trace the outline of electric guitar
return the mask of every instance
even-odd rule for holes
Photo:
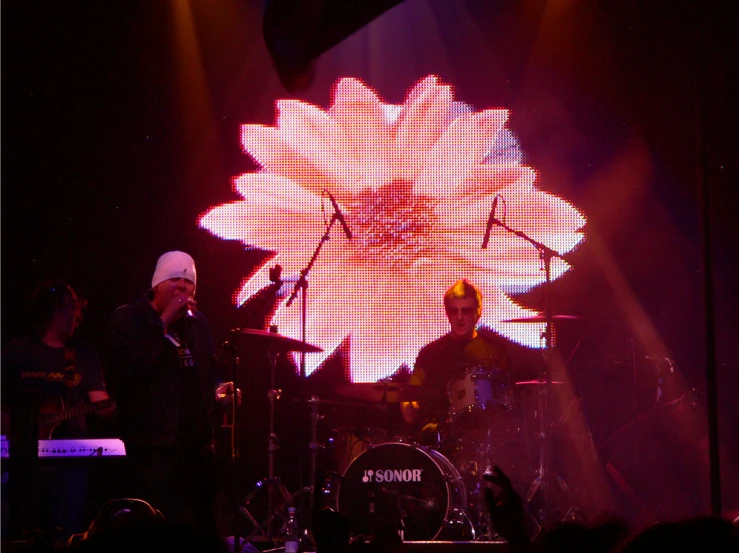
[[[66,409],[63,398],[57,397],[50,400],[41,405],[39,409],[38,425],[39,429],[39,439],[53,439],[54,430],[63,422],[82,416],[99,412],[116,406],[112,398],[94,403],[82,405]]]

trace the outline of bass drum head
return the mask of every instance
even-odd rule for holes
[[[464,486],[458,472],[444,456],[433,450],[428,450],[404,443],[387,443],[377,445],[360,454],[347,468],[340,482],[337,497],[337,509],[350,519],[353,535],[371,537],[392,527],[395,531],[401,532],[405,541],[423,541],[435,539],[444,529],[457,523],[456,518],[457,510],[463,508],[466,500]]]

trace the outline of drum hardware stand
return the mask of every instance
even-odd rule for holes
[[[268,455],[268,477],[258,483],[239,507],[238,512],[249,520],[256,527],[254,532],[245,539],[249,541],[259,534],[263,535],[268,541],[274,541],[274,537],[280,532],[272,528],[274,520],[278,517],[285,519],[282,513],[287,505],[301,492],[290,494],[282,482],[274,473],[274,458],[276,453],[280,448],[275,430],[275,402],[281,398],[282,390],[275,388],[275,380],[277,353],[269,350],[268,355],[270,366],[270,388],[267,393],[269,404],[269,430],[267,451]],[[258,524],[247,508],[257,491],[266,484],[268,494],[267,511],[267,518],[262,524]],[[279,506],[275,507],[277,490],[281,494],[283,501]],[[276,332],[274,325],[269,331]],[[239,535],[235,531],[234,536]]]
[[[547,477],[556,476],[557,484],[565,499],[569,508],[561,520],[575,520],[581,518],[581,514],[573,501],[566,481],[558,474],[549,472],[547,460],[549,441],[548,437],[551,426],[546,415],[548,397],[547,388],[537,390],[538,398],[538,409],[540,422],[539,437],[540,445],[539,466],[536,470],[535,477],[523,499],[526,506],[530,507],[531,503],[537,492],[545,486]],[[545,503],[544,522],[551,523],[552,511],[550,504]],[[545,501],[551,500],[551,494],[549,498],[545,497]],[[542,525],[546,529],[550,528]]]
[[[551,450],[549,421],[551,417],[549,400],[551,396],[552,384],[549,355],[547,361],[545,372],[546,381],[544,395],[540,396],[541,406],[540,414],[541,420],[541,446],[540,463],[537,476],[527,495],[527,503],[540,488],[544,501],[542,526],[548,531],[552,526],[552,494],[551,477],[549,468]],[[550,353],[553,347],[552,338],[552,311],[550,301],[551,271],[551,259],[557,257],[566,261],[565,257],[544,244],[529,237],[524,232],[513,229],[503,222],[495,218],[495,212],[500,195],[495,196],[482,245],[483,250],[487,247],[490,231],[493,225],[499,226],[506,231],[527,241],[537,249],[545,271],[544,295],[545,299],[545,329],[543,334],[546,353]]]
[[[248,542],[254,540],[259,534],[272,543],[275,541],[271,532],[270,528],[273,522],[279,518],[283,523],[287,517],[283,514],[289,506],[293,504],[298,496],[303,492],[308,490],[299,490],[291,495],[287,489],[279,478],[266,478],[256,483],[254,488],[249,494],[240,508],[240,512],[255,528],[252,533],[245,537],[243,541]],[[251,514],[247,509],[247,507],[253,499],[257,492],[266,485],[268,486],[276,487],[282,497],[282,503],[274,509],[271,505],[268,509],[268,515],[264,522],[260,524]]]
[[[241,329],[237,328],[231,330],[230,339],[223,344],[226,350],[231,354],[232,364],[233,401],[231,407],[231,425],[225,424],[221,426],[225,428],[230,428],[231,458],[232,465],[235,474],[237,470],[237,466],[240,455],[238,430],[239,428],[238,419],[239,408],[238,401],[239,379],[240,365],[241,363],[238,350],[239,336]],[[234,553],[241,553],[241,546],[240,533],[238,529],[238,514],[241,510],[241,505],[238,505],[236,514],[233,519]],[[236,495],[238,498],[238,491]]]
[[[318,412],[318,407],[320,403],[320,400],[318,396],[311,396],[309,402],[311,405],[311,414],[310,418],[311,422],[311,436],[309,444],[309,450],[311,455],[310,476],[310,481],[312,485],[308,487],[313,490],[312,486],[316,486],[317,452],[322,446],[317,437],[317,428],[319,421],[325,417]]]
[[[454,515],[455,522],[462,522],[466,521],[470,529],[471,539],[470,541],[477,541],[478,539],[474,524],[469,515],[466,509],[454,509]],[[479,539],[483,539],[481,535]]]

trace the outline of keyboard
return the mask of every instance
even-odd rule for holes
[[[50,439],[38,441],[38,458],[62,458],[66,457],[75,458],[98,457],[120,457],[126,455],[124,442],[117,438],[91,438],[87,439]],[[8,458],[10,454],[10,443],[3,434],[0,438],[0,458]]]

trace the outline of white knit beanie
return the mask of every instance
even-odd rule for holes
[[[171,251],[164,254],[158,259],[154,274],[152,278],[151,289],[155,288],[159,283],[172,278],[183,278],[191,281],[196,285],[196,270],[194,260],[189,254],[179,251]]]

